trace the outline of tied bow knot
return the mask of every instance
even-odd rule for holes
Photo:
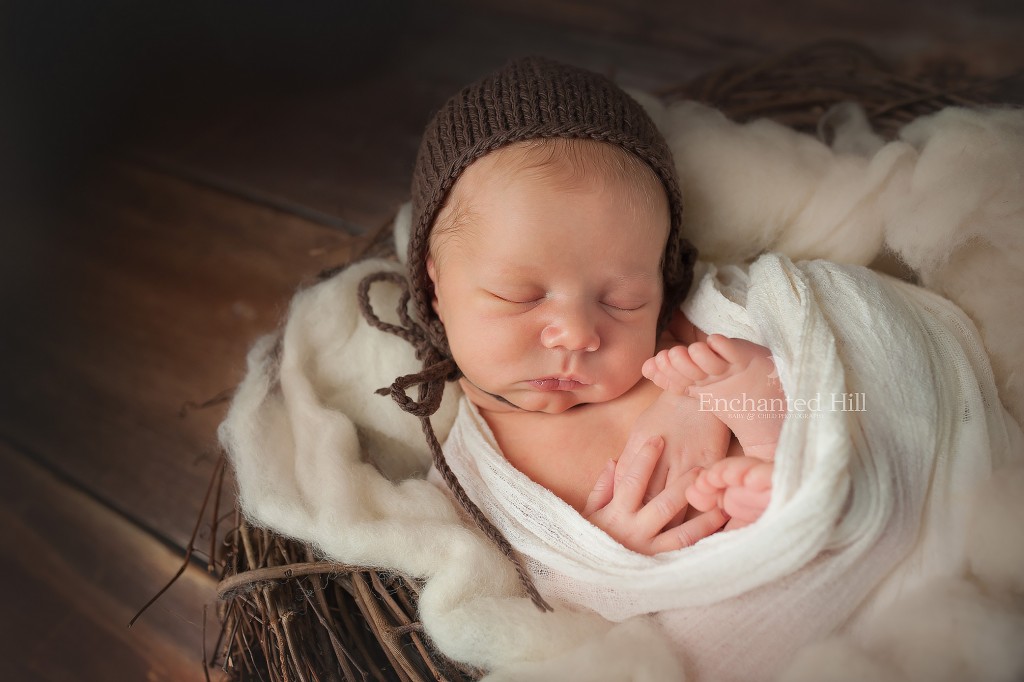
[[[398,377],[389,387],[383,387],[375,392],[380,395],[389,395],[404,411],[419,417],[427,417],[435,413],[440,406],[445,382],[457,379],[460,373],[454,360],[442,354],[431,341],[427,330],[409,314],[408,306],[411,296],[407,279],[398,272],[378,272],[367,276],[359,283],[358,298],[361,311],[370,324],[376,328],[400,337],[413,346],[417,358],[424,366],[419,372]],[[396,325],[381,320],[373,311],[369,299],[370,286],[379,281],[388,281],[397,285],[401,292],[396,309],[400,324]],[[417,399],[412,399],[407,393],[407,389],[417,386]]]

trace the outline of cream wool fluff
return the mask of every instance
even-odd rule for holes
[[[666,106],[648,95],[634,92],[661,128],[675,157],[684,199],[684,230],[705,261],[742,263],[767,250],[783,252],[795,260],[817,258],[864,265],[872,264],[885,251],[911,267],[924,285],[957,302],[975,321],[995,367],[1001,397],[1019,423],[1024,421],[1024,375],[1018,360],[1024,331],[1024,197],[1024,110],[1007,108],[970,109],[951,107],[906,125],[895,140],[886,144],[870,129],[862,110],[854,104],[839,105],[825,115],[821,127],[833,130],[833,146],[765,119],[737,125],[707,106],[685,101]]]
[[[742,637],[673,643],[669,626],[655,618],[627,615],[617,624],[586,612],[539,613],[520,594],[513,570],[476,530],[465,528],[444,493],[420,478],[430,461],[417,422],[371,391],[418,367],[409,346],[364,324],[355,305],[355,286],[366,272],[399,266],[378,261],[357,264],[295,297],[283,332],[257,342],[249,357],[249,369],[219,434],[237,471],[241,506],[251,521],[310,542],[334,559],[389,568],[427,579],[420,606],[427,632],[449,656],[489,669],[491,679],[586,679],[629,680],[744,679]],[[886,671],[894,679],[928,679],[922,662],[947,661],[967,679],[1019,679],[1024,668],[1019,650],[997,647],[1018,633],[1024,556],[1008,538],[1018,538],[1024,475],[1003,475],[976,508],[973,533],[964,558],[967,486],[982,475],[991,460],[1022,455],[1012,423],[1003,419],[996,394],[982,390],[986,430],[993,439],[973,456],[949,461],[951,468],[968,467],[968,474],[953,474],[957,505],[923,507],[922,541],[909,550],[923,557],[962,555],[930,581],[926,572],[905,580],[896,571],[886,580],[854,576],[843,587],[851,602],[825,614],[835,627],[796,632],[764,654],[785,680],[848,679],[838,661],[858,662],[860,669]],[[704,233],[718,235],[719,260],[738,262],[764,249],[855,263],[869,263],[901,223],[892,216],[913,217],[907,198],[908,177],[927,176],[928,147],[949,139],[954,121],[937,116],[918,122],[919,134],[884,146],[853,120],[835,135],[839,153],[780,127],[763,133],[765,144],[710,147],[687,161],[674,146],[695,221],[705,204]],[[816,562],[800,562],[825,542],[870,535],[886,524],[882,515],[866,526],[842,523],[834,534],[827,525],[835,513],[833,499],[800,483],[807,472],[780,464],[773,503],[763,524],[807,523],[802,547],[762,550],[768,569],[761,574],[733,575],[737,584],[710,584],[721,604],[743,598],[735,590],[791,586],[796,599],[807,586],[797,579]],[[719,298],[690,297],[688,312],[709,327],[743,319],[756,270],[723,267],[709,277]],[[938,268],[986,238],[989,194],[966,194],[980,220],[959,222],[943,234]],[[948,619],[950,609],[981,614],[992,647],[972,656],[952,645],[958,633],[928,631],[938,612]],[[779,177],[815,183],[803,201],[790,202],[782,180],[773,192],[750,193],[758,174],[729,175],[728,164],[775,168]],[[694,107],[694,118],[661,116],[663,125],[702,126],[706,137],[740,135],[744,128]],[[814,470],[860,490],[880,480],[823,458]],[[988,345],[1004,340],[998,317],[1019,319],[983,305],[972,313]],[[891,242],[907,261],[936,247],[920,229]],[[744,534],[717,535],[702,553],[706,558],[726,545],[756,547],[759,524]],[[796,366],[803,343],[772,350],[791,361],[779,365],[786,382],[810,380]],[[455,419],[459,394],[452,384],[434,423],[442,439]],[[1006,247],[1020,231],[1021,193],[1006,193]],[[980,185],[1004,177],[982,154],[964,182]],[[673,651],[699,652],[723,646],[707,665],[727,665],[721,678]],[[1020,254],[1003,250],[1005,272],[986,279],[1019,286]],[[978,386],[988,386],[983,353],[973,352],[956,368],[975,371]],[[976,279],[966,278],[946,294],[957,300],[984,297]],[[372,290],[375,310],[382,313],[395,305],[397,292],[382,283]],[[1021,376],[1021,359],[1008,352],[997,377],[1001,390],[1010,376]],[[816,182],[830,173],[796,172],[807,162],[825,168],[835,161],[834,183]],[[901,285],[911,308],[935,297]],[[857,596],[871,579],[878,585],[873,598],[857,611]],[[814,440],[796,437],[787,425],[789,447],[813,448]],[[965,247],[954,236],[969,226],[977,234]],[[971,321],[963,319],[955,338],[971,338]],[[825,189],[849,193],[833,206]],[[1013,126],[1002,125],[992,135],[1013,136]],[[715,198],[732,202],[728,210],[714,210]],[[984,123],[992,112],[965,112]],[[1000,423],[1004,426],[1005,453],[998,449]],[[837,449],[857,453],[857,445],[837,443]],[[834,632],[834,638],[791,651]],[[715,610],[713,606],[692,604],[686,610]],[[854,617],[841,628],[843,609]]]

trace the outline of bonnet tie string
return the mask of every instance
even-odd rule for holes
[[[394,272],[377,272],[366,276],[358,285],[358,298],[361,312],[370,324],[376,328],[400,337],[413,346],[417,359],[423,363],[423,369],[419,372],[398,377],[389,387],[379,389],[375,392],[380,395],[389,395],[404,411],[419,417],[426,417],[435,413],[440,405],[445,382],[457,379],[460,372],[454,360],[443,356],[430,341],[425,329],[408,314],[408,303],[411,297],[406,277]],[[369,299],[369,288],[378,281],[389,281],[397,285],[401,292],[396,310],[402,326],[381,321],[372,309]],[[418,400],[411,399],[405,391],[414,386],[418,387]]]
[[[374,391],[379,395],[390,395],[395,402],[405,411],[418,417],[428,417],[436,412],[442,400],[445,378],[458,369],[453,360],[445,358],[437,360],[424,368],[421,372],[399,377],[388,387],[381,388]],[[405,391],[414,386],[418,386],[419,400],[412,400]]]
[[[411,297],[407,278],[398,273],[382,271],[368,275],[360,281],[357,292],[360,311],[371,326],[404,339],[415,349],[416,356],[424,365],[420,372],[398,377],[391,385],[377,390],[378,395],[390,395],[402,410],[418,417],[429,447],[434,465],[462,508],[467,512],[477,525],[513,564],[521,583],[534,605],[543,612],[554,610],[540,594],[520,556],[500,531],[468,496],[444,458],[442,450],[429,418],[439,408],[446,383],[458,379],[460,372],[454,360],[442,354],[431,341],[425,329],[409,315],[408,306]],[[396,310],[401,325],[384,322],[373,312],[369,297],[369,288],[378,281],[388,281],[397,285],[401,292]],[[417,400],[410,398],[406,391],[413,386],[417,387]]]
[[[359,283],[357,293],[360,310],[371,326],[400,337],[413,346],[418,360],[424,361],[424,355],[433,348],[425,329],[409,315],[408,306],[411,296],[407,279],[404,275],[396,272],[382,271],[366,275]],[[401,326],[382,321],[373,311],[369,298],[369,288],[378,281],[388,281],[399,287],[401,293],[396,308]]]

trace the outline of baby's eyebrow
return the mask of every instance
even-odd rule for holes
[[[493,270],[497,275],[518,276],[530,276],[544,271],[539,265],[527,264],[522,265],[503,263]],[[651,273],[644,270],[637,270],[611,275],[608,279],[615,282],[628,283],[634,281],[654,281],[659,280],[661,273]]]
[[[492,265],[494,267],[488,267],[488,271],[497,277],[508,279],[531,279],[539,277],[544,274],[544,268],[539,265],[530,263],[514,263],[506,261],[500,261]]]
[[[652,273],[646,270],[637,270],[615,275],[611,278],[618,281],[645,280],[655,280],[659,279],[661,275],[660,271],[656,273]]]
[[[661,282],[661,273],[652,274],[645,271],[643,272],[634,272],[621,274],[612,276],[609,281],[615,286],[627,287],[636,285],[645,286],[652,286]]]

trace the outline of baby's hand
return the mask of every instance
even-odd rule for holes
[[[650,437],[662,434],[665,440],[662,457],[658,461],[650,479],[644,498],[645,504],[673,483],[696,467],[706,468],[726,457],[732,434],[722,421],[709,411],[701,411],[698,398],[664,392],[636,420],[619,461],[619,469],[616,475],[616,484],[630,464],[630,460]],[[674,522],[679,523],[683,519],[681,514]]]
[[[621,456],[619,463],[610,460],[589,496],[583,512],[584,517],[626,547],[637,552],[650,555],[689,546],[719,530],[726,521],[725,514],[716,507],[701,515],[665,530],[687,508],[686,489],[695,481],[700,470],[694,469],[678,477],[648,502],[644,503],[644,494],[664,448],[664,440],[659,435],[646,440],[626,463]]]

